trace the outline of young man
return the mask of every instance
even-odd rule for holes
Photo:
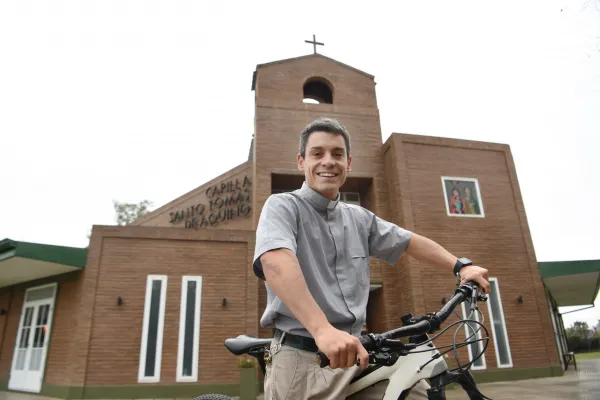
[[[457,258],[433,241],[383,220],[367,209],[339,202],[339,190],[351,170],[350,139],[347,130],[334,119],[319,119],[306,126],[300,135],[300,150],[297,158],[298,168],[305,173],[305,181],[302,188],[293,192],[270,196],[263,207],[257,229],[254,268],[256,275],[266,281],[268,301],[260,326],[276,328],[271,354],[271,362],[267,367],[265,381],[265,400],[302,399],[344,399],[347,385],[367,365],[368,355],[358,339],[365,320],[370,280],[369,256],[375,256],[395,265],[404,252],[421,261],[438,267],[452,279],[453,269],[461,267]],[[475,280],[486,294],[489,290],[487,269],[470,265],[459,270],[462,281]],[[320,368],[315,362],[317,349],[321,351],[330,359],[330,367]],[[416,387],[409,398],[428,398],[423,387]],[[381,392],[373,397],[381,399]],[[355,365],[360,357],[360,367]]]

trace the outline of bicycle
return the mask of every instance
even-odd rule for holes
[[[388,384],[382,400],[406,399],[413,387],[422,380],[427,380],[430,387],[427,391],[429,400],[446,400],[445,387],[452,383],[458,383],[467,394],[471,400],[491,400],[479,392],[470,370],[471,365],[485,353],[489,342],[489,334],[484,325],[471,317],[477,312],[483,317],[477,306],[477,301],[487,301],[487,296],[478,292],[478,287],[473,281],[457,286],[449,301],[437,312],[415,317],[410,314],[401,317],[402,327],[380,334],[368,334],[360,337],[360,341],[369,354],[369,366],[350,382],[348,389],[348,399],[362,390],[377,384]],[[264,375],[266,367],[264,356],[270,347],[271,339],[242,335],[225,340],[225,347],[235,355],[250,355],[256,358]],[[432,338],[428,335],[440,330],[441,326],[463,301],[468,301],[471,312],[468,317],[451,324]],[[473,356],[471,361],[461,366],[456,349],[485,340],[485,345],[479,353]],[[452,345],[437,347],[432,344],[434,340],[459,323]],[[449,369],[442,355],[453,351],[458,368]],[[209,394],[197,397],[193,400],[230,400],[230,397],[218,394]],[[466,324],[472,334],[463,341],[456,343],[457,333]],[[316,362],[325,368],[330,362],[322,352],[316,352]],[[475,338],[482,328],[485,332],[485,337]],[[480,325],[476,331],[471,324]],[[406,343],[399,338],[409,338]]]

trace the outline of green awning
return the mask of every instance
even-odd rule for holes
[[[539,262],[539,269],[544,283],[559,307],[574,306],[593,305],[600,288],[600,260],[579,260],[577,261]]]
[[[74,271],[84,269],[87,259],[87,248],[78,248],[26,242],[17,241],[5,239],[0,242],[0,287],[4,287]]]

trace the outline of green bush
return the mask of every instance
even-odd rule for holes
[[[600,350],[600,338],[596,337],[588,338],[584,338],[577,336],[571,336],[567,335],[567,342],[569,350],[575,352],[583,352],[596,351]]]
[[[254,368],[257,364],[257,360],[253,358],[247,357],[241,357],[239,360],[238,364],[239,368]]]

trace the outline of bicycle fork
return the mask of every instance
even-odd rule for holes
[[[464,373],[446,371],[430,379],[431,384],[431,388],[427,390],[429,400],[446,400],[445,389],[446,385],[455,382],[459,383],[466,392],[470,400],[484,400],[484,397],[477,391],[473,377],[469,370],[465,370]]]

